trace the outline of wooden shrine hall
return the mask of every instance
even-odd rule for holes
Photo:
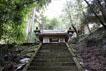
[[[66,31],[68,32],[54,30],[45,30],[39,31],[41,30],[35,30],[35,33],[38,38],[39,38],[40,42],[45,43],[55,43],[64,42],[68,42],[68,41],[71,37],[74,31],[70,30]]]

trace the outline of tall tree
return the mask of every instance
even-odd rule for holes
[[[5,40],[5,38],[9,39],[10,35],[15,33],[19,33],[15,35],[13,36],[15,37],[19,37],[19,34],[24,38],[23,35],[26,33],[24,33],[26,28],[25,27],[26,21],[25,23],[25,18],[31,10],[32,9],[36,7],[36,9],[39,9],[47,5],[50,0],[0,0],[0,39],[4,38]],[[14,38],[14,40],[19,40],[16,38]],[[17,30],[16,29],[16,28],[21,28]]]
[[[99,21],[101,24],[101,26],[102,24],[105,29],[106,29],[106,25],[104,23],[98,15],[94,10],[93,8],[87,0],[83,0],[87,3],[88,6],[95,16]]]

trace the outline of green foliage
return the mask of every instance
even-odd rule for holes
[[[26,22],[25,17],[27,17],[27,15],[31,10],[32,9],[35,7],[37,8],[41,8],[49,1],[47,0],[0,0],[0,39],[4,39],[8,41],[10,41],[10,39],[14,40],[11,42],[16,42],[22,40],[23,40],[23,38],[25,34],[25,28],[26,30],[25,25]]]
[[[57,25],[59,23],[57,19],[55,18],[51,19],[47,19],[46,22],[46,28],[48,29],[52,29],[53,30]]]

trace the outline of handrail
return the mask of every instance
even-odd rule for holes
[[[28,64],[26,64],[26,65],[22,71],[27,71],[28,67],[29,67],[31,62],[32,62],[33,59],[36,55],[38,51],[41,47],[42,43],[40,44],[39,45],[39,46],[37,50],[36,50],[34,54],[31,58]]]
[[[69,51],[72,55],[72,57],[79,71],[86,71],[84,69],[78,60],[76,56],[73,52],[69,45],[66,43],[66,47],[67,46]]]

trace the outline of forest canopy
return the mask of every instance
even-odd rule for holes
[[[19,42],[25,40],[25,35],[26,27],[26,23],[25,25],[26,21],[25,18],[28,14],[33,8],[36,8],[37,11],[44,7],[45,6],[51,1],[49,0],[0,0],[0,38],[1,40],[5,40],[6,43],[18,42],[19,40]]]
[[[45,20],[46,17],[43,14],[45,10],[45,9],[52,0],[0,0],[0,41],[7,43],[12,43],[16,42],[19,43],[27,40],[26,37],[27,37],[26,32],[27,26],[28,28],[29,26],[28,35],[28,39],[31,39],[32,36],[30,36],[32,31],[33,25],[31,23],[32,20],[35,25],[35,22],[39,23],[40,27],[43,20],[43,23],[45,23],[46,27],[46,29],[53,29],[58,27],[64,29],[62,28],[66,29],[70,27],[72,27],[75,32],[76,30],[76,34],[79,35],[81,34],[82,35],[89,31],[89,33],[90,33],[97,28],[101,26],[105,27],[106,29],[106,23],[105,25],[106,19],[106,13],[105,15],[106,9],[106,1],[104,0],[71,0],[65,0],[66,3],[62,11],[63,11],[62,15],[60,17],[52,19],[49,19]],[[34,15],[32,11],[35,11],[39,13],[40,15],[41,16],[37,16],[37,13],[35,14]],[[30,25],[28,26],[27,23],[30,22]],[[33,15],[35,16],[33,20]],[[94,25],[92,28],[91,25]]]

